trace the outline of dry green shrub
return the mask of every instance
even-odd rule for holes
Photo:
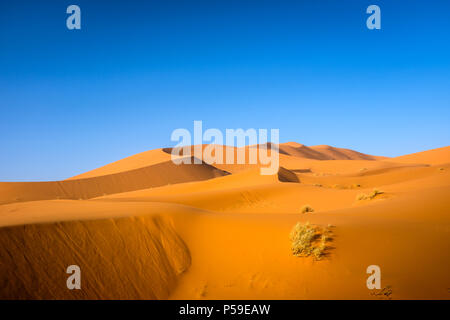
[[[305,257],[312,256],[316,260],[320,260],[324,255],[327,249],[327,242],[331,240],[331,232],[329,228],[323,228],[318,226],[314,226],[308,223],[302,224],[299,221],[294,227],[291,232],[290,236],[291,242],[291,249],[294,256],[301,257]]]
[[[307,205],[304,205],[301,209],[301,213],[310,213],[314,212],[314,210],[311,206]]]

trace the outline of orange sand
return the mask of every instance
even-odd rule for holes
[[[28,183],[0,183],[0,298],[127,299],[377,299],[366,286],[366,267],[373,264],[381,266],[382,287],[392,286],[392,299],[450,299],[450,146],[395,158],[365,155],[352,150],[321,146],[308,147],[292,142],[280,145],[280,172],[275,176],[260,176],[259,165],[173,165],[167,149],[153,150],[136,155],[64,181]],[[308,257],[297,258],[291,254],[289,232],[298,221],[326,226],[332,224],[333,239],[327,255],[320,262]],[[66,267],[73,264],[80,265],[82,274],[82,290],[66,289]],[[384,192],[371,200],[357,200],[358,194],[371,192],[375,188]],[[300,214],[303,204],[315,208],[313,213]]]

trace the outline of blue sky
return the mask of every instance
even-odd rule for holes
[[[394,156],[449,145],[450,136],[450,1],[322,1],[194,1],[17,1],[0,1],[0,181],[27,181],[63,179],[145,150],[174,145],[169,136],[176,127],[192,129],[194,120],[202,120],[204,128],[280,128],[280,141],[296,141],[308,145],[327,144],[379,155]],[[381,7],[382,30],[367,30],[365,22],[368,16],[364,11],[372,3]],[[66,9],[72,3],[81,7],[82,29],[73,31],[66,28]]]

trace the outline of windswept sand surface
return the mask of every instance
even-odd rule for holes
[[[0,299],[43,299],[292,299],[450,299],[450,146],[395,158],[366,155],[352,150],[322,146],[309,147],[293,142],[280,144],[280,171],[273,176],[262,176],[257,165],[174,165],[170,160],[170,149],[150,150],[60,182],[12,183],[0,182]],[[310,257],[294,257],[291,252],[290,231],[298,221],[331,228],[332,236],[324,256],[319,262]],[[388,296],[377,295],[366,287],[366,268],[370,265],[380,265],[382,287],[390,287],[393,293]],[[81,290],[68,290],[66,286],[66,267],[75,264],[81,267]],[[361,194],[369,195],[375,188],[381,192],[371,198],[358,200]],[[313,213],[300,213],[305,204],[315,209]],[[251,147],[245,147],[247,157]]]

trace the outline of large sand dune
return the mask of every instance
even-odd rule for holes
[[[0,204],[15,202],[26,201],[50,199],[88,199],[102,195],[117,193],[164,185],[171,184],[208,179],[228,174],[227,172],[223,171],[204,163],[195,166],[182,164],[176,165],[171,160],[144,167],[121,172],[87,178],[73,179],[61,181],[39,182],[0,182]]]
[[[292,142],[279,145],[281,170],[274,176],[261,176],[258,165],[175,165],[170,162],[170,149],[158,149],[136,155],[64,181],[28,183],[0,183],[0,298],[127,299],[327,299],[331,298],[344,299],[449,299],[450,277],[450,146],[395,158],[389,158],[367,155],[351,150],[326,146],[309,147]],[[296,222],[308,222],[315,225],[330,226],[333,236],[323,259],[316,261],[310,257],[296,257],[291,254],[289,234]],[[366,267],[373,264],[380,265],[382,274],[382,287],[390,287],[392,292],[389,296],[376,294],[366,288]],[[82,272],[82,290],[66,289],[66,267],[73,264],[80,265]],[[305,204],[315,209],[313,213],[300,213]],[[242,149],[248,154],[251,146]],[[374,188],[380,190],[371,197]]]

